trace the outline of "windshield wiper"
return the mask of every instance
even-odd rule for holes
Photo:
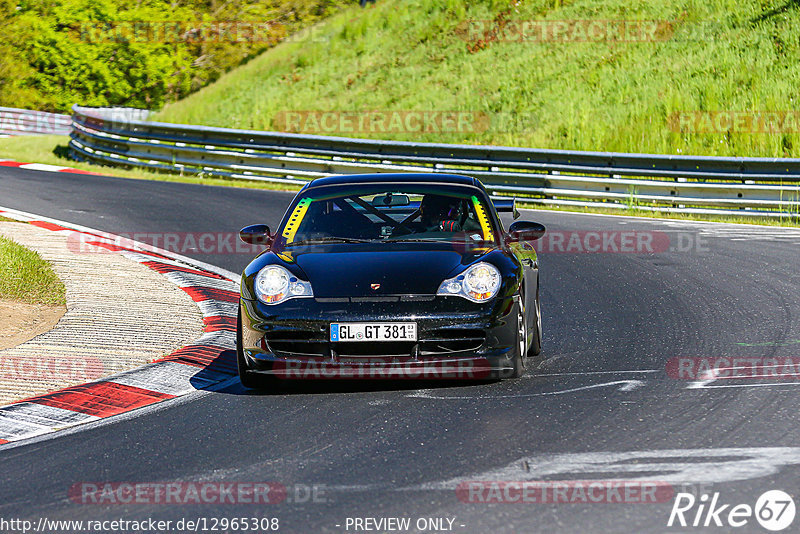
[[[351,238],[341,237],[324,237],[322,238],[318,238],[295,241],[286,245],[287,246],[320,244],[333,243],[370,243],[377,242],[376,240],[368,239]]]
[[[435,238],[390,238],[385,241],[388,242],[438,242],[447,243],[451,241],[447,239]]]
[[[488,241],[483,241],[460,238],[454,238],[450,239],[434,238],[406,238],[388,239],[384,242],[391,243],[418,242],[445,243],[460,243],[473,245],[476,244],[481,244],[484,246],[494,246],[494,242]]]

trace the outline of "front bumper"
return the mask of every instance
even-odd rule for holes
[[[519,304],[515,297],[498,298],[487,304],[477,304],[458,297],[383,297],[379,299],[293,299],[278,305],[268,306],[256,300],[241,299],[242,321],[242,352],[249,371],[288,378],[444,378],[479,379],[505,376],[512,371],[516,347],[516,316]],[[403,322],[416,321],[418,341],[414,342],[330,342],[330,324],[334,322]]]

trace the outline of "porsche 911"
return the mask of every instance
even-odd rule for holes
[[[492,200],[480,181],[466,176],[434,174],[375,174],[322,177],[309,182],[293,199],[275,233],[261,223],[241,229],[239,238],[248,243],[267,246],[245,269],[242,276],[237,331],[238,371],[244,387],[263,388],[273,379],[334,378],[513,378],[523,375],[528,358],[540,354],[542,329],[539,296],[539,264],[533,242],[544,234],[545,227],[535,222],[515,221],[505,230],[497,212],[517,213],[514,199]]]

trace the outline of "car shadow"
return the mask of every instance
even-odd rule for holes
[[[313,379],[299,380],[276,380],[263,389],[247,389],[238,382],[218,391],[227,394],[253,396],[317,395],[355,393],[370,393],[400,391],[412,391],[436,389],[441,390],[454,388],[471,387],[497,382],[497,380],[455,380],[451,379],[433,380],[371,379]]]
[[[200,367],[195,375],[190,378],[191,385],[199,390],[211,390],[222,394],[256,396],[361,393],[399,391],[411,391],[425,389],[444,389],[482,385],[499,381],[494,379],[471,380],[459,379],[399,379],[395,378],[353,379],[330,379],[326,378],[297,380],[284,380],[280,379],[270,380],[263,389],[247,389],[237,380],[220,388],[221,383],[231,381],[237,377],[236,362],[236,354],[234,350],[223,350],[214,355],[208,355],[204,367]]]

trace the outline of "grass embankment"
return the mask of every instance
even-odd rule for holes
[[[63,284],[56,275],[50,265],[37,253],[24,247],[9,239],[0,236],[0,299],[16,301],[28,304],[63,306],[65,302],[65,289]]]
[[[669,121],[678,113],[726,111],[795,111],[800,101],[800,10],[796,2],[757,0],[672,0],[632,3],[621,0],[526,0],[381,0],[370,8],[349,11],[321,22],[312,32],[277,46],[184,100],[166,106],[153,120],[266,130],[280,129],[288,111],[460,111],[488,117],[488,123],[477,121],[475,131],[388,132],[363,130],[303,131],[310,133],[454,143],[475,143],[562,149],[745,156],[800,157],[799,137],[787,121],[780,132],[755,133],[733,129],[711,133],[676,132]],[[63,157],[67,138],[23,138],[0,140],[0,157],[70,166],[126,177],[245,187],[287,189],[285,185],[164,174],[73,163]],[[512,28],[513,22],[574,21],[576,28],[589,22],[635,21],[669,22],[650,40],[543,38],[504,38],[475,29]],[[566,208],[577,211],[794,226],[794,222],[707,215],[655,214],[632,206],[628,211],[605,208]]]
[[[490,125],[480,124],[472,131],[351,132],[350,136],[456,143],[472,143],[546,148],[656,153],[783,157],[800,156],[800,125],[781,120],[775,133],[751,133],[738,126],[712,133],[680,132],[671,127],[671,120],[679,113],[793,111],[800,110],[800,6],[795,2],[756,0],[669,0],[631,3],[625,0],[529,0],[520,2],[504,0],[381,0],[370,9],[335,16],[320,25],[313,39],[281,44],[186,99],[167,105],[154,120],[274,131],[285,124],[285,111],[323,111],[414,110],[474,112],[487,115]],[[660,28],[650,40],[646,31],[630,41],[609,38],[581,40],[579,28],[589,28],[586,22],[631,21],[656,21]],[[553,25],[541,27],[552,36],[543,38],[535,30],[521,39],[508,22],[576,21],[566,38],[552,38]],[[480,24],[467,21],[484,21],[484,29],[505,27],[512,39],[476,30]]]

